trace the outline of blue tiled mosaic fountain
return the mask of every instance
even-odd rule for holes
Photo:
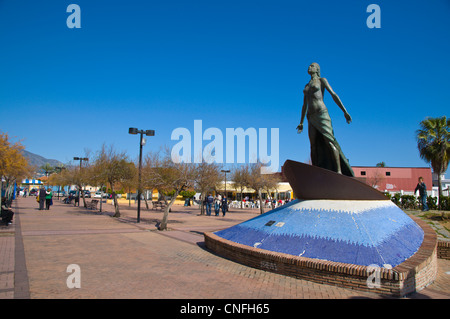
[[[421,221],[412,219],[381,193],[364,183],[352,177],[345,176],[320,168],[288,160],[283,166],[283,171],[298,199],[278,208],[226,229],[204,234],[206,247],[220,255],[249,266],[315,282],[398,296],[403,296],[427,286],[435,279],[437,272],[436,235],[432,229]],[[376,288],[372,283],[374,269],[378,269],[376,276],[379,280]]]
[[[220,237],[241,244],[257,248],[299,256],[366,266],[374,264],[382,266],[388,265],[395,267],[413,255],[418,249],[422,243],[424,235],[423,231],[416,223],[394,204],[388,200],[378,201],[296,200],[286,205],[242,223],[214,233]]]
[[[412,219],[381,193],[373,188],[351,177],[341,175],[325,169],[288,160],[283,167],[283,171],[295,193],[297,198],[301,198],[281,207],[227,229],[213,233],[226,240],[256,248],[298,256],[365,266],[374,265],[395,267],[416,253],[423,242],[424,232]]]

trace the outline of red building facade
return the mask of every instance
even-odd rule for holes
[[[432,173],[431,168],[427,167],[367,167],[355,166],[357,167],[352,167],[356,178],[361,181],[383,192],[385,191],[390,192],[402,192],[413,193],[418,181],[418,177],[423,177],[424,181],[427,186],[427,191],[432,191]]]

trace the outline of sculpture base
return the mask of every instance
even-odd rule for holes
[[[423,241],[418,251],[410,258],[391,269],[380,267],[376,273],[371,266],[364,266],[297,256],[253,247],[237,243],[223,238],[211,232],[204,234],[206,247],[221,256],[248,266],[276,273],[314,282],[387,295],[402,297],[422,289],[434,281],[437,274],[437,239],[434,230],[424,222],[414,217],[414,219],[424,231]],[[377,282],[376,275],[379,278]]]
[[[253,247],[298,256],[365,266],[374,265],[390,267],[395,267],[416,253],[423,241],[424,232],[414,221],[393,203],[389,200],[375,201],[296,200],[290,203],[232,227],[215,233],[222,238]]]
[[[288,179],[289,183],[293,190],[296,197],[303,200],[318,199],[347,200],[386,200],[386,196],[372,187],[352,177],[347,176],[322,168],[290,160],[286,160],[282,168],[284,176]]]
[[[413,219],[407,215],[380,192],[354,178],[309,165],[288,160],[283,166],[283,172],[294,191],[297,198],[301,198],[281,207],[229,228],[212,233],[205,233],[206,246],[218,254],[250,266],[312,281],[400,296],[419,290],[434,281],[437,271],[437,240],[435,232],[422,221]],[[369,283],[372,275],[376,284]]]

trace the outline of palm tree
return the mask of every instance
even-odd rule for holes
[[[54,167],[48,163],[45,163],[47,164],[41,166],[40,169],[44,172],[46,177],[47,177],[47,186],[49,185],[49,181],[48,179],[49,175],[50,175],[55,172],[55,167]]]
[[[441,182],[441,176],[447,169],[450,158],[450,119],[446,119],[446,115],[438,118],[430,118],[428,117],[424,120],[420,122],[420,128],[416,132],[418,146],[420,157],[431,164],[434,173],[438,175],[439,201],[439,209],[441,206],[442,191]]]

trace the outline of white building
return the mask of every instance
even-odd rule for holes
[[[450,179],[446,179],[445,176],[445,174],[441,174],[441,183],[443,192],[443,196],[449,196],[450,194]],[[438,187],[438,178],[437,174],[433,173],[432,174],[433,185],[433,189],[435,188],[437,191]]]

